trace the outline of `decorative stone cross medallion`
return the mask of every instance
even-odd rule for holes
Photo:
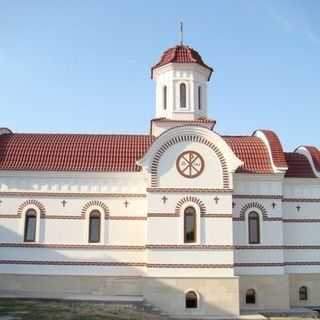
[[[168,199],[166,196],[164,196],[161,198],[164,204],[165,204]]]
[[[66,206],[67,202],[68,201],[65,200],[61,201],[61,202],[64,208]]]
[[[127,208],[129,204],[130,203],[126,200],[124,203],[125,207]]]
[[[179,155],[176,162],[176,167],[179,173],[183,176],[187,178],[195,178],[197,177],[203,172],[204,168],[204,161],[201,155],[198,153],[194,151],[186,151]]]
[[[214,199],[214,200],[217,205],[220,199],[219,198],[219,197],[216,196]]]

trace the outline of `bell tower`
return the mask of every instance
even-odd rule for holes
[[[187,121],[206,122],[206,120],[213,122],[213,120],[207,119],[208,110],[207,89],[207,85],[213,72],[212,68],[205,64],[198,52],[186,45],[181,40],[180,44],[165,51],[162,55],[159,62],[151,68],[151,78],[156,82],[156,119],[169,122],[183,122]]]

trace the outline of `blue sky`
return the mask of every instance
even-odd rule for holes
[[[179,21],[184,20],[186,43],[200,52],[205,62],[214,68],[215,72],[209,85],[209,116],[217,120],[216,130],[221,134],[240,135],[250,134],[257,128],[268,128],[277,132],[286,150],[290,151],[300,144],[312,144],[320,147],[319,135],[320,97],[320,1],[316,0],[268,0],[179,1],[171,0],[154,1],[148,0],[123,1],[33,0],[24,1],[12,0],[0,0],[0,126],[10,128],[16,132],[144,133],[149,130],[149,121],[154,115],[154,84],[150,78],[150,66],[157,62],[162,52],[178,42]]]

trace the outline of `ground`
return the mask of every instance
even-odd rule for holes
[[[141,320],[158,320],[163,319],[158,315],[143,311],[142,307],[122,304],[110,304],[87,302],[56,301],[36,300],[32,300],[0,299],[0,320]]]

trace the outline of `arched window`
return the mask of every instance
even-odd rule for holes
[[[202,106],[202,97],[201,88],[199,85],[198,90],[198,109],[201,110]]]
[[[36,239],[36,212],[34,209],[31,209],[27,210],[25,218],[25,222],[24,241],[27,242],[34,242]]]
[[[167,108],[167,86],[164,86],[163,89],[163,109],[166,110]]]
[[[260,243],[260,230],[259,215],[255,212],[250,212],[248,216],[248,225],[249,239],[249,243],[252,244],[256,244]]]
[[[306,286],[303,286],[299,288],[299,300],[304,301],[308,300],[308,294],[307,290],[308,291]]]
[[[198,308],[198,299],[197,295],[194,291],[190,291],[186,293],[185,298],[185,307],[188,308]]]
[[[89,242],[91,243],[95,243],[100,242],[100,238],[101,216],[100,212],[97,210],[95,210],[90,213],[89,222]]]
[[[187,207],[184,212],[184,242],[187,243],[191,243],[196,241],[196,212],[194,208],[192,207]]]
[[[255,304],[256,302],[256,294],[254,289],[248,289],[246,293],[246,301],[245,299],[246,304]]]
[[[180,86],[180,108],[186,108],[186,85],[185,83],[181,83]]]

